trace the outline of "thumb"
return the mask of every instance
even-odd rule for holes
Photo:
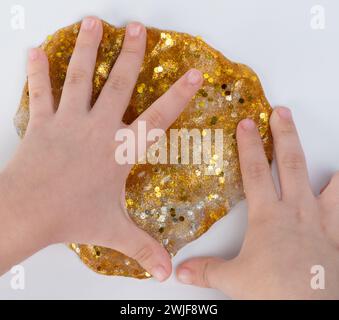
[[[231,261],[227,261],[219,258],[211,257],[200,257],[188,260],[181,264],[177,269],[177,277],[180,282],[201,287],[211,288],[218,289],[226,293],[230,293],[230,287],[233,281],[234,267],[233,268],[234,263]]]
[[[115,237],[114,243],[110,244],[109,246],[123,253],[129,257],[135,260],[149,273],[159,281],[164,281],[170,276],[172,269],[170,256],[164,247],[160,245],[157,241],[144,231],[136,226],[132,221],[127,220],[125,225],[118,230]]]

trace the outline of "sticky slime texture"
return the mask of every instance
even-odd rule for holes
[[[200,129],[202,137],[211,129],[223,129],[223,168],[218,168],[216,156],[212,154],[209,163],[195,164],[180,164],[180,155],[177,164],[138,164],[133,167],[126,184],[126,206],[128,213],[138,226],[143,229],[156,239],[173,255],[186,244],[197,238],[209,229],[211,225],[222,217],[239,201],[244,198],[236,144],[236,126],[241,119],[251,118],[256,122],[263,141],[267,157],[271,161],[272,151],[272,141],[268,122],[271,111],[271,107],[265,97],[259,80],[255,73],[247,66],[229,61],[219,52],[209,46],[200,38],[183,33],[147,28],[147,47],[144,61],[131,101],[123,119],[124,123],[130,123],[167,90],[182,75],[191,68],[199,69],[203,73],[204,81],[203,85],[171,128]],[[142,279],[150,276],[136,261],[115,250],[92,245],[74,243],[69,246],[76,252],[83,262],[95,271],[102,274],[134,277]],[[60,30],[48,37],[41,46],[47,54],[50,65],[50,74],[56,109],[59,103],[66,72],[81,23],[77,23]],[[96,100],[121,50],[125,30],[103,22],[104,34],[98,53],[93,83],[92,104]],[[15,121],[19,136],[23,137],[29,118],[29,99],[28,88],[26,83]],[[192,153],[192,142],[189,148]],[[214,143],[212,139],[212,151]]]

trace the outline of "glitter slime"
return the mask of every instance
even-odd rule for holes
[[[126,206],[128,213],[137,225],[156,239],[173,255],[183,246],[197,238],[209,229],[211,225],[222,217],[239,201],[244,198],[235,138],[236,126],[241,119],[251,118],[256,122],[263,141],[267,157],[271,161],[272,151],[272,140],[268,122],[271,111],[271,107],[265,97],[259,80],[255,73],[247,66],[229,61],[219,52],[207,45],[201,38],[182,33],[147,28],[147,46],[144,62],[129,106],[123,118],[124,123],[130,123],[164,93],[181,76],[191,68],[199,69],[203,74],[204,82],[202,87],[186,107],[182,114],[170,128],[200,129],[203,137],[207,129],[223,129],[223,169],[218,168],[213,154],[209,164],[202,163],[198,165],[188,164],[137,164],[132,169],[126,183]],[[72,243],[70,247],[75,251],[84,263],[98,273],[109,275],[127,276],[141,279],[151,277],[136,261],[117,251],[93,245]],[[48,37],[42,45],[49,59],[51,80],[56,109],[59,103],[66,72],[79,30],[81,24],[77,23],[60,30]],[[120,52],[124,36],[125,28],[117,28],[103,21],[103,38],[99,48],[93,81],[92,105],[95,102]],[[29,118],[29,101],[28,88],[26,83],[15,121],[19,136],[23,137]],[[214,174],[205,174],[211,170]]]

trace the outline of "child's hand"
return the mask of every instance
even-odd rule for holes
[[[160,244],[134,224],[125,212],[124,203],[125,181],[132,165],[118,165],[115,159],[115,134],[118,129],[127,127],[133,130],[137,138],[137,120],[145,120],[148,131],[154,128],[167,129],[174,121],[202,84],[201,72],[192,69],[180,79],[129,127],[122,123],[122,117],[129,103],[143,60],[146,41],[146,30],[140,23],[133,23],[128,26],[122,50],[100,95],[92,109],[90,107],[92,88],[92,80],[98,47],[102,36],[102,22],[95,18],[86,18],[83,22],[69,66],[60,104],[56,112],[53,107],[53,100],[50,83],[47,57],[41,49],[30,50],[28,66],[28,76],[30,99],[30,119],[26,134],[15,156],[1,175],[0,184],[0,210],[1,214],[0,245],[0,274],[17,262],[49,244],[61,242],[71,242],[93,244],[114,248],[137,260],[143,267],[160,281],[165,279],[171,274],[171,262],[168,253]]]
[[[249,224],[244,244],[238,256],[230,261],[214,258],[195,258],[185,262],[177,269],[177,276],[182,282],[199,286],[216,288],[235,298],[273,299],[278,298],[292,299],[297,298],[339,298],[339,174],[335,175],[324,191],[317,198],[311,191],[304,155],[289,109],[280,107],[274,110],[270,120],[274,141],[281,188],[281,197],[276,191],[268,163],[265,156],[259,134],[253,122],[247,119],[240,122],[237,133],[241,169],[248,202]],[[325,290],[315,290],[311,288],[311,279],[316,275],[311,273],[311,267],[321,265],[325,271]]]

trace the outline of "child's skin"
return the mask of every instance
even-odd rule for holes
[[[124,187],[131,165],[118,165],[114,157],[117,144],[113,138],[119,128],[127,127],[121,120],[129,101],[138,76],[145,49],[146,29],[139,23],[133,23],[128,26],[122,51],[100,96],[94,106],[90,109],[91,84],[97,50],[102,34],[102,24],[97,18],[89,17],[84,20],[68,70],[59,109],[54,111],[48,71],[48,60],[41,49],[32,49],[29,54],[28,71],[31,116],[26,134],[14,157],[0,175],[0,274],[6,272],[10,267],[50,244],[64,242],[92,243],[116,249],[135,259],[159,281],[165,280],[171,273],[171,260],[165,249],[130,220],[124,209]],[[214,258],[195,258],[185,262],[177,268],[177,276],[182,282],[200,286],[216,288],[235,298],[339,298],[339,176],[335,175],[324,191],[317,197],[313,195],[309,184],[305,160],[290,111],[283,107],[275,109],[271,117],[271,124],[274,140],[281,187],[281,196],[276,192],[271,174],[255,124],[249,118],[240,122],[237,132],[240,162],[249,208],[249,227],[243,247],[238,257],[228,262]],[[148,130],[155,128],[167,129],[203,83],[200,71],[192,69],[180,79],[139,118],[146,121]],[[322,265],[325,269],[325,290],[313,290],[309,284],[312,276],[310,272],[312,265]],[[128,126],[136,132],[137,121]]]

